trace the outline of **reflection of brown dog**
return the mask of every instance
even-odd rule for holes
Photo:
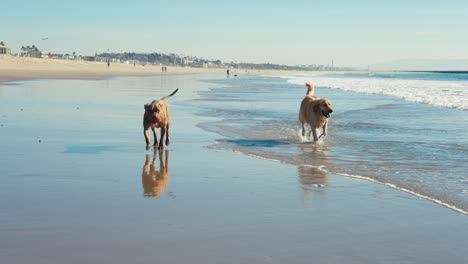
[[[170,137],[169,133],[170,121],[170,113],[165,100],[166,99],[174,95],[178,90],[177,88],[173,93],[160,99],[161,100],[155,100],[148,104],[144,104],[145,111],[143,119],[144,134],[146,142],[146,149],[149,149],[151,146],[150,131],[150,127],[154,136],[154,146],[158,145],[158,141],[156,131],[157,127],[161,129],[160,136],[160,140],[158,148],[163,150],[164,146],[163,145],[165,134],[166,138],[165,142],[166,146],[170,144]]]
[[[143,191],[145,197],[160,197],[162,193],[166,191],[168,185],[169,171],[168,162],[169,154],[168,150],[164,151],[157,151],[155,150],[150,164],[150,159],[151,159],[149,154],[146,155],[145,163],[143,167],[142,178]],[[156,161],[156,156],[159,155],[159,170],[157,170]],[[164,156],[164,163],[163,160],[163,155]]]
[[[302,124],[302,136],[305,136],[305,125],[306,123],[310,125],[311,129],[309,132],[309,139],[312,132],[314,141],[318,141],[320,137],[327,135],[327,131],[328,119],[333,111],[332,108],[332,104],[329,100],[325,98],[321,99],[313,95],[314,91],[314,86],[309,83],[305,83],[308,90],[301,104],[299,114],[299,119]],[[317,128],[321,128],[324,130],[320,136],[317,135]]]

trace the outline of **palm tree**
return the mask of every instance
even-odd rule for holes
[[[2,40],[0,43],[0,46],[5,46],[4,42]]]

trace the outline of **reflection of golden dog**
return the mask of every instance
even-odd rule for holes
[[[166,191],[168,184],[169,173],[168,160],[169,154],[168,150],[164,151],[158,151],[155,150],[150,164],[150,155],[147,153],[145,163],[143,167],[142,178],[143,191],[145,197],[160,197],[160,195]],[[159,172],[156,167],[156,157],[159,153],[159,166]],[[163,160],[163,155],[164,156],[164,163]]]
[[[170,144],[170,137],[169,133],[170,121],[170,113],[165,100],[166,99],[174,95],[178,90],[177,88],[173,93],[158,100],[154,100],[149,104],[144,104],[145,111],[143,119],[144,134],[146,142],[146,149],[149,149],[151,146],[150,134],[149,130],[151,127],[154,137],[154,146],[158,145],[156,130],[157,128],[161,128],[160,136],[160,140],[158,148],[163,150],[164,146],[163,144],[165,135],[166,135],[166,140],[165,142],[166,146]]]
[[[307,146],[304,144],[299,144],[300,153],[298,159],[302,165],[298,166],[298,178],[300,186],[303,191],[305,201],[311,202],[318,198],[315,196],[323,194],[328,190],[328,169],[334,167],[334,165],[330,159],[328,154],[329,150],[327,144],[316,144]]]
[[[330,167],[334,167],[334,165],[330,160],[328,154],[329,150],[327,144],[318,144],[311,146],[306,147],[304,144],[300,144],[299,147],[301,153],[300,156],[300,162],[305,165],[298,166],[298,170],[299,180],[304,190],[311,188],[308,186],[317,187],[326,187],[328,180],[328,173],[326,169]]]
[[[317,167],[309,166],[299,166],[298,168],[299,180],[305,191],[309,186],[318,187],[323,187],[327,185],[327,172]]]
[[[308,90],[301,104],[299,114],[299,119],[302,125],[302,136],[305,136],[305,125],[306,123],[310,125],[311,129],[309,132],[309,139],[312,132],[314,141],[318,141],[320,137],[327,135],[327,131],[328,119],[333,111],[332,108],[332,104],[329,100],[325,98],[321,99],[313,95],[314,93],[314,86],[309,83],[305,83]],[[322,127],[323,131],[319,137],[317,134],[317,129]]]

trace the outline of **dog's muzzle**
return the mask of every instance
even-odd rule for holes
[[[334,110],[329,109],[331,110],[323,110],[322,113],[326,118],[330,118],[331,114],[333,111]]]

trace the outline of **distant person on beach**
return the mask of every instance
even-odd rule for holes
[[[109,60],[108,58],[107,63],[108,69],[110,66],[110,58]]]
[[[228,78],[230,73],[229,70],[229,69],[226,70],[227,76]]]
[[[161,71],[164,72],[164,66],[162,66]]]
[[[164,71],[167,72],[167,66],[164,66]]]

